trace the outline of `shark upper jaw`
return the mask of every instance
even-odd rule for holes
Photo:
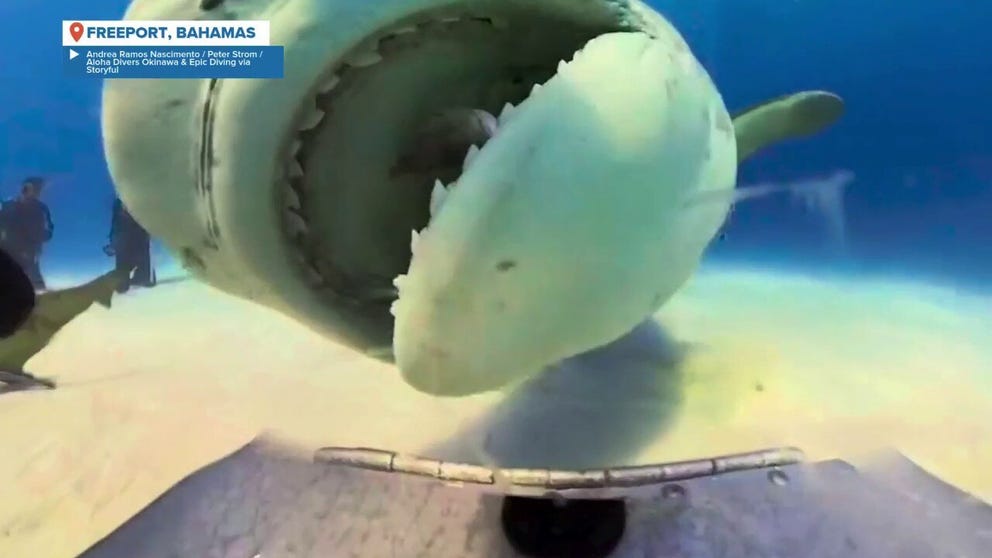
[[[415,10],[432,2],[409,2],[409,14],[399,14],[364,35],[338,57],[325,59],[322,69],[303,94],[282,137],[273,189],[283,253],[293,277],[268,282],[279,289],[271,295],[298,298],[286,305],[291,313],[316,326],[362,348],[389,345],[393,322],[388,309],[397,295],[391,281],[407,270],[411,258],[410,231],[422,229],[428,223],[431,192],[438,176],[431,173],[393,173],[401,154],[417,141],[414,133],[424,118],[438,111],[465,106],[508,117],[508,108],[525,101],[535,86],[553,76],[560,62],[599,34],[630,28],[622,2],[552,2],[539,8],[535,2],[497,2],[464,2]],[[257,226],[250,211],[242,210],[229,221],[229,228]],[[264,274],[275,274],[275,266],[253,266]],[[242,254],[260,253],[246,246]],[[238,207],[232,199],[224,207]],[[243,233],[231,237],[252,238]]]

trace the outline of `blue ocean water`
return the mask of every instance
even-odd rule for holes
[[[848,109],[841,123],[816,138],[774,147],[741,167],[740,184],[810,181],[842,171],[854,174],[844,196],[844,243],[840,247],[819,214],[802,209],[790,196],[769,197],[738,205],[721,239],[714,246],[707,261],[740,261],[765,265],[918,276],[975,287],[992,281],[992,110],[988,109],[992,93],[992,3],[981,0],[950,2],[914,0],[898,4],[852,0],[655,0],[655,4],[678,26],[715,80],[731,110],[799,89],[827,88],[844,96]],[[52,179],[46,197],[56,221],[56,234],[44,256],[43,267],[49,275],[110,267],[111,262],[101,251],[108,233],[112,187],[103,157],[99,125],[100,87],[97,81],[65,78],[62,74],[59,21],[63,19],[112,19],[120,17],[128,2],[112,0],[84,4],[55,0],[41,4],[16,1],[0,3],[0,49],[4,78],[0,94],[0,195],[14,195],[23,176],[38,174]]]
[[[817,137],[772,147],[741,167],[740,186],[845,184],[841,200],[812,200],[785,193],[739,203],[705,260],[717,272],[684,289],[659,328],[638,328],[618,342],[569,360],[530,386],[485,409],[482,396],[465,407],[434,405],[371,365],[262,313],[260,309],[186,286],[148,290],[62,336],[28,371],[59,380],[58,401],[11,397],[4,443],[12,490],[0,505],[5,544],[35,545],[31,552],[0,551],[0,556],[54,556],[37,547],[83,548],[124,518],[129,505],[191,472],[202,449],[228,444],[230,425],[263,425],[330,444],[354,443],[406,453],[419,444],[441,460],[446,449],[477,458],[531,459],[529,466],[596,467],[598,462],[672,461],[676,445],[710,458],[733,444],[792,444],[819,458],[844,457],[871,444],[896,447],[939,476],[992,502],[990,438],[992,296],[962,296],[950,289],[919,288],[917,280],[987,292],[992,277],[992,0],[650,0],[674,22],[713,77],[731,112],[790,92],[823,88],[843,95],[848,109],[840,123]],[[0,197],[14,196],[24,176],[43,175],[57,231],[42,260],[51,284],[82,281],[114,265],[101,249],[107,243],[114,192],[101,145],[99,81],[67,78],[62,74],[61,19],[119,19],[129,0],[0,1]],[[171,512],[140,515],[163,525],[159,534],[116,539],[165,545],[164,541],[214,541],[195,527],[213,526],[213,510],[201,515],[190,536],[172,536]],[[307,524],[306,498],[286,505],[300,521],[279,532],[317,533],[327,525]],[[844,277],[844,281],[777,280],[767,269]],[[163,249],[155,247],[160,279],[179,271]],[[272,542],[261,535],[224,540],[225,550]],[[272,504],[256,491],[244,491],[250,498],[239,510]],[[671,365],[689,351],[703,356],[698,367]],[[449,533],[461,530],[456,514],[440,519]],[[827,528],[819,541],[853,546],[850,537],[833,540]],[[755,532],[767,542],[803,537]],[[353,493],[391,494],[369,484]],[[403,489],[388,505],[415,498]],[[422,444],[436,433],[444,445]],[[880,275],[895,281],[861,281]]]

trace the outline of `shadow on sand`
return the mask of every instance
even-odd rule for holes
[[[421,453],[438,459],[507,467],[595,468],[628,464],[645,445],[665,430],[681,405],[683,346],[672,339],[656,321],[648,320],[615,342],[566,360],[513,391],[490,412],[448,440]]]

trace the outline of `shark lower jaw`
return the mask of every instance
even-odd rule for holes
[[[592,38],[611,31],[627,29],[625,13],[613,2],[602,2],[604,16],[593,22],[588,13],[588,2],[573,2],[576,12],[522,9],[527,3],[498,2],[474,4],[489,6],[487,10],[456,5],[403,17],[369,35],[351,51],[329,63],[297,109],[293,125],[285,133],[282,167],[276,181],[276,198],[287,255],[304,285],[330,304],[350,306],[379,324],[392,324],[388,306],[396,297],[393,278],[407,271],[411,258],[410,231],[423,229],[429,221],[431,193],[437,179],[447,184],[456,178],[461,168],[401,168],[405,154],[418,147],[418,131],[431,116],[452,109],[473,109],[509,117],[509,108],[526,100],[535,86],[552,77],[559,65]],[[464,148],[458,159],[470,156]],[[384,331],[377,344],[390,335]]]

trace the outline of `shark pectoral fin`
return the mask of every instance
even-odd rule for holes
[[[116,271],[111,271],[82,285],[62,290],[50,291],[38,296],[38,303],[34,314],[48,320],[60,328],[87,309],[95,302],[105,307],[110,308],[111,300],[123,276]]]
[[[130,272],[122,272],[117,270],[113,270],[77,288],[83,299],[87,297],[91,297],[92,301],[106,308],[110,308],[112,303],[112,298],[116,294],[116,290],[120,284],[128,279]]]
[[[40,387],[51,389],[55,389],[56,385],[54,380],[48,378],[38,377],[18,369],[12,371],[0,370],[0,383],[6,384],[9,388],[5,390],[0,390],[0,394],[4,391],[11,391],[10,386],[15,390],[28,389]]]
[[[127,280],[127,275],[114,271],[104,275],[94,281],[93,286],[96,291],[95,296],[95,302],[106,308],[111,308],[112,299],[118,287],[123,281]]]
[[[743,161],[758,151],[774,143],[790,139],[805,137],[821,131],[837,121],[844,112],[844,104],[842,99],[833,93],[822,91],[805,91],[781,97],[758,104],[743,111],[734,117],[733,121],[737,142],[738,163]]]
[[[12,370],[19,370],[35,355],[44,349],[48,344],[67,324],[91,307],[94,302],[108,308],[122,275],[113,270],[83,285],[66,289],[46,292],[38,296],[35,309],[15,335],[0,342],[0,367]]]

